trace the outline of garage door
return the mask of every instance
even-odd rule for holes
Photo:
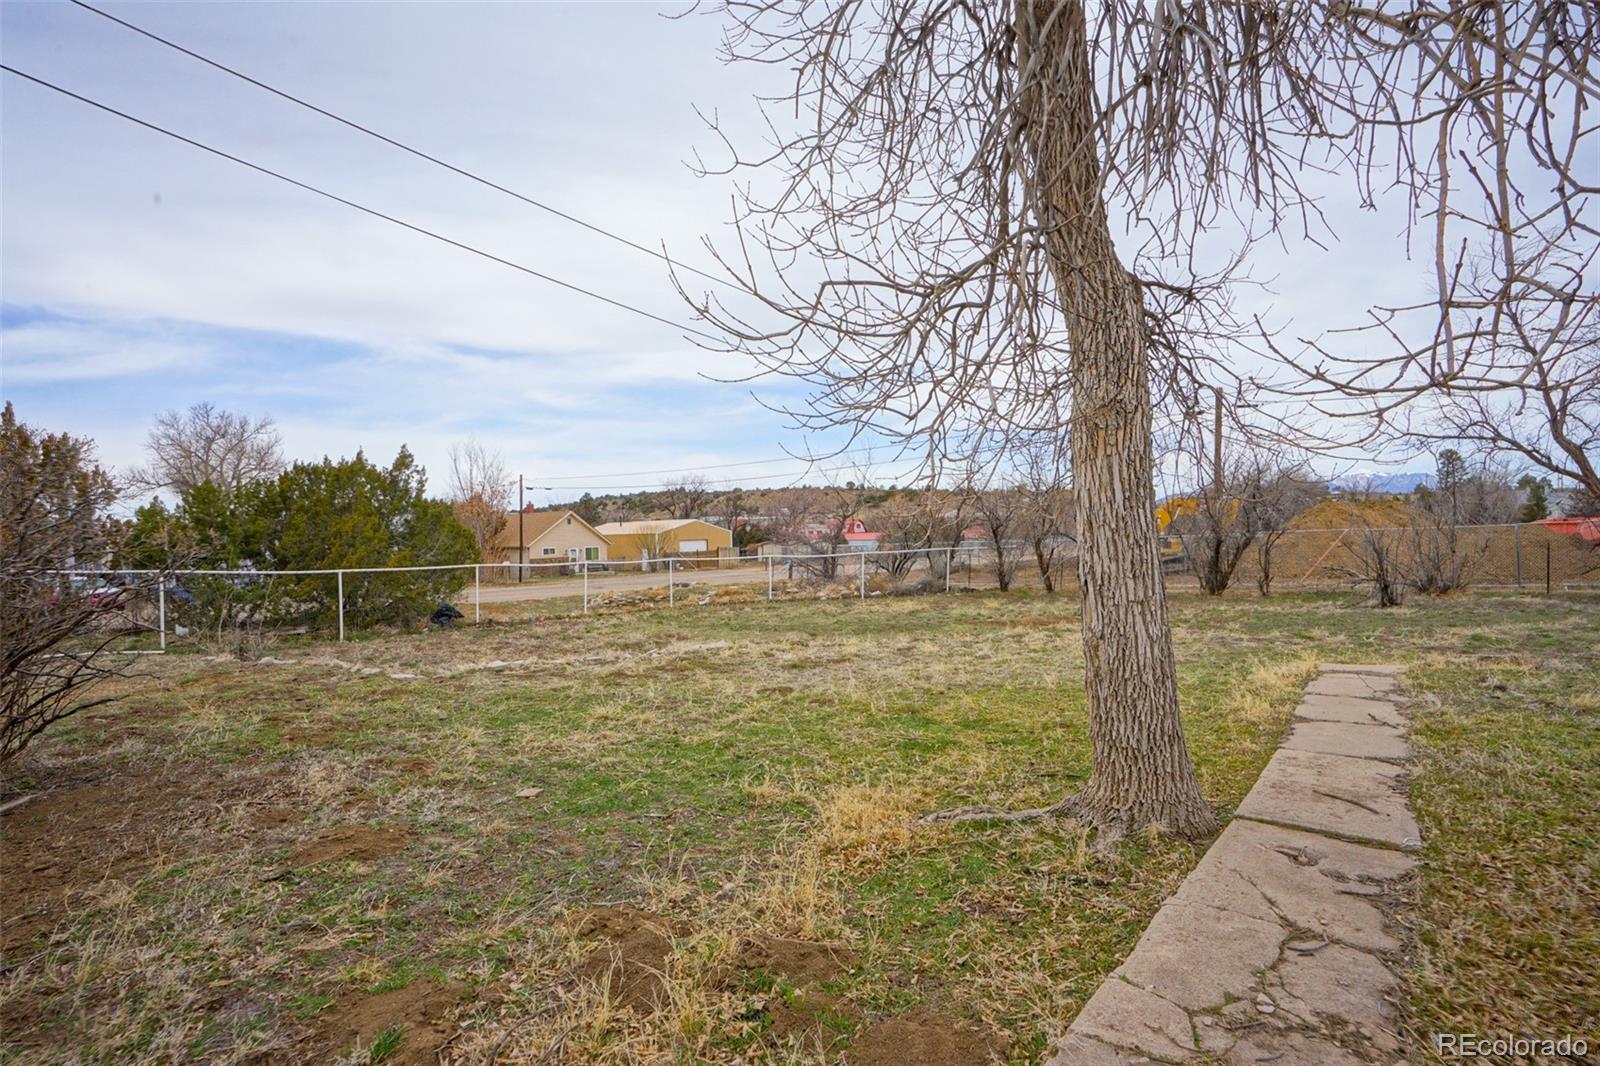
[[[708,540],[700,539],[702,540],[685,540],[680,543],[680,551],[684,553],[696,553],[708,551]]]

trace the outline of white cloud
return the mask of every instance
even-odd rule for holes
[[[8,385],[81,382],[178,370],[193,371],[208,362],[209,351],[181,340],[138,336],[97,324],[66,321],[27,324],[5,328],[0,337],[0,375]]]
[[[26,389],[35,409],[132,457],[154,411],[205,399],[278,416],[293,455],[347,454],[359,445],[386,459],[403,440],[439,470],[449,442],[475,430],[526,471],[632,469],[773,455],[797,436],[748,399],[749,384],[711,385],[750,369],[731,357],[701,350],[670,329],[342,207],[8,77],[0,142],[0,299],[73,316],[6,330],[3,386]],[[787,71],[720,64],[717,18],[663,19],[651,5],[143,4],[127,9],[134,21],[508,186],[704,266],[701,234],[727,235],[728,181],[696,179],[683,164],[697,146],[718,152],[690,104],[711,106],[739,138],[758,144],[751,93],[786,86]],[[200,139],[444,234],[683,323],[689,316],[660,263],[233,80],[69,5],[0,4],[6,61]],[[1303,335],[1357,318],[1364,304],[1404,289],[1419,272],[1398,253],[1391,217],[1358,214],[1342,185],[1327,200],[1348,241],[1325,254],[1303,245],[1257,257],[1256,273],[1276,277],[1275,293],[1241,293],[1241,311],[1269,309]],[[136,380],[143,394],[90,393],[90,384]],[[763,395],[795,395],[791,383],[757,383]],[[248,347],[223,330],[260,333]]]

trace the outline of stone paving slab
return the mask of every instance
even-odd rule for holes
[[[1263,921],[1285,922],[1311,937],[1348,944],[1369,951],[1394,951],[1400,945],[1385,928],[1382,911],[1374,902],[1393,882],[1414,870],[1418,859],[1396,850],[1371,847],[1293,829],[1240,819],[1231,823],[1173,897],[1173,901],[1235,911]]]
[[[1236,813],[1241,816],[1394,847],[1420,848],[1420,833],[1404,796],[1404,769],[1384,761],[1281,748],[1274,756]]]
[[[1189,1013],[1159,996],[1138,988],[1114,976],[1104,982],[1074,1022],[1073,1030],[1086,1038],[1107,1045],[1136,1049],[1142,1053],[1164,1059],[1183,1059],[1199,1049],[1194,1036],[1194,1027]]]
[[[1371,664],[1358,664],[1327,662],[1319,664],[1319,673],[1345,673],[1368,674],[1398,678],[1403,674],[1404,668],[1397,665]]]
[[[1395,691],[1398,681],[1394,676],[1347,672],[1343,673],[1323,673],[1313,680],[1306,689],[1307,694],[1386,699]]]
[[[1405,727],[1406,719],[1402,711],[1391,701],[1365,698],[1307,694],[1295,710],[1295,719],[1348,722],[1362,724],[1378,724]]]
[[[1111,976],[1156,995],[1188,1012],[1222,1007],[1231,995],[1252,983],[1253,974],[1271,965],[1278,956],[1285,932],[1276,916],[1265,919],[1250,916],[1237,909],[1223,909],[1186,902],[1180,893],[1159,909],[1131,955]],[[1195,966],[1196,959],[1207,960],[1203,966]]]
[[[1410,746],[1405,734],[1398,728],[1392,725],[1321,721],[1297,721],[1283,743],[1283,748],[1362,758],[1402,760],[1410,756]]]
[[[1399,980],[1387,957],[1401,946],[1383,910],[1418,860],[1401,849],[1421,844],[1404,793],[1404,770],[1392,762],[1408,752],[1399,709],[1381,694],[1395,691],[1397,668],[1326,663],[1301,709],[1351,715],[1351,720],[1300,716],[1237,814],[1173,897],[1162,906],[1126,961],[1098,989],[1058,1044],[1047,1066],[1123,1066],[1153,1062],[1293,1066],[1393,1066],[1402,1052],[1393,1003]]]

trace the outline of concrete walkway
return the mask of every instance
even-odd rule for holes
[[[1400,948],[1382,909],[1396,882],[1414,869],[1420,836],[1406,798],[1407,723],[1400,706],[1398,668],[1325,663],[1296,710],[1292,729],[1229,824],[1174,896],[1163,905],[1125,963],[1110,975],[1074,1020],[1049,1066],[1104,1066],[1156,1062],[1291,1066],[1390,1066],[1403,1060],[1392,999],[1399,981],[1390,958]]]

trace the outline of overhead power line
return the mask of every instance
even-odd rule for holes
[[[665,253],[633,240],[468,170],[279,88],[81,0],[70,0],[77,6],[225,73],[398,149],[626,246],[655,257],[672,266],[723,286],[736,287],[728,280],[672,258]]]
[[[0,64],[0,69],[87,105],[216,156],[366,214],[547,282],[687,333],[720,343],[723,339],[707,332],[691,327],[489,252],[362,204],[227,152],[5,64]]]
[[[679,474],[687,476],[707,470],[715,470],[798,462],[814,463],[820,460],[830,460],[843,455],[853,455],[885,450],[881,446],[842,450],[814,459],[792,455],[737,462],[634,471],[572,475],[545,475],[543,480],[558,481],[584,480],[586,484],[580,487],[591,487],[600,480],[611,478],[644,476],[658,474]]]
[[[591,491],[609,494],[617,493],[662,491],[671,487],[669,482],[656,482],[633,484],[602,484],[596,483],[548,484],[539,486],[540,491],[559,493],[579,491]],[[815,467],[802,470],[781,472],[754,476],[789,481],[792,486],[797,480],[813,475],[858,470],[854,464],[834,467]],[[749,478],[737,476],[703,480],[702,484],[709,489],[724,489],[744,487]],[[908,476],[915,471],[908,471],[903,475],[896,475],[896,481],[901,476]],[[751,485],[752,491],[763,486]]]

